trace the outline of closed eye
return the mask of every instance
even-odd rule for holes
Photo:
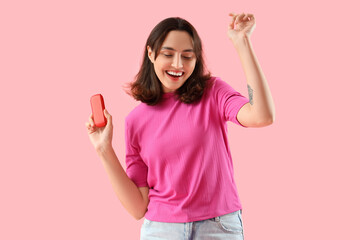
[[[174,56],[171,54],[162,53],[165,57],[170,58]],[[187,60],[189,60],[193,58],[193,56],[183,56],[181,57]]]

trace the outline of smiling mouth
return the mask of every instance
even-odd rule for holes
[[[170,71],[165,71],[167,75],[171,76],[172,77],[176,77],[174,78],[180,77],[184,75],[184,72],[180,72]]]

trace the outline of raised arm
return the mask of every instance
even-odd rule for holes
[[[249,127],[263,127],[272,124],[275,119],[275,107],[268,84],[253,49],[250,39],[251,34],[255,27],[255,17],[251,14],[246,14],[229,14],[232,16],[232,20],[229,25],[228,34],[234,45],[240,58],[245,74],[247,83],[249,98],[249,103],[245,104],[239,111],[237,115],[238,121],[243,125]]]

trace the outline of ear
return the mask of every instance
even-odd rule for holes
[[[147,46],[148,56],[151,62],[154,63],[154,59],[153,61],[154,57],[154,53],[153,53],[151,48],[149,47],[151,46]]]

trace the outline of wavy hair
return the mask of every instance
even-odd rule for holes
[[[193,72],[181,87],[176,90],[175,92],[179,100],[187,104],[195,102],[201,99],[205,89],[208,85],[207,82],[211,77],[211,73],[206,68],[204,63],[202,45],[201,40],[195,28],[186,20],[178,17],[171,18],[167,18],[158,23],[151,32],[146,42],[141,66],[139,71],[135,77],[135,81],[128,84],[129,91],[124,90],[136,100],[143,102],[149,105],[156,105],[161,100],[163,92],[162,84],[156,75],[153,64],[147,56],[147,45],[154,51],[156,60],[162,45],[169,32],[174,30],[185,31],[192,37],[194,45],[194,51],[196,58],[196,64]]]

